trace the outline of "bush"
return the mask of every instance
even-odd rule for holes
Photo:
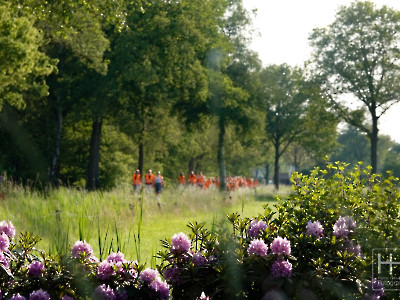
[[[21,234],[18,243],[14,243],[15,230],[11,222],[0,222],[0,288],[4,299],[17,299],[18,294],[30,299],[71,299],[166,299],[170,297],[177,299],[361,299],[379,299],[385,294],[382,283],[371,277],[372,248],[393,248],[398,244],[399,228],[399,199],[398,180],[389,173],[385,176],[372,174],[369,167],[363,168],[361,163],[352,168],[343,163],[327,164],[325,169],[316,168],[309,175],[293,174],[292,179],[294,192],[285,199],[280,199],[274,208],[264,206],[264,212],[252,218],[241,218],[237,212],[227,216],[227,221],[214,224],[211,229],[206,229],[204,223],[193,222],[189,224],[190,234],[179,233],[161,242],[164,249],[157,253],[162,262],[154,269],[147,268],[134,261],[127,261],[121,252],[111,254],[103,261],[98,261],[89,245],[83,241],[76,242],[68,257],[52,257],[35,248],[38,238],[28,233]],[[399,277],[399,268],[393,267],[393,277]]]

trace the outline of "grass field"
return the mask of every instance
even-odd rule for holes
[[[103,258],[110,251],[121,250],[127,259],[137,259],[141,262],[150,264],[152,256],[161,248],[160,240],[179,232],[189,232],[187,224],[194,221],[205,222],[207,228],[211,228],[213,221],[224,218],[226,214],[236,212],[245,217],[253,217],[263,212],[263,204],[272,205],[277,202],[274,198],[277,194],[271,186],[261,186],[256,189],[240,189],[231,193],[221,193],[215,189],[201,190],[194,188],[180,188],[171,187],[164,190],[159,204],[154,195],[144,192],[140,195],[134,194],[130,186],[126,186],[107,192],[89,192],[66,188],[52,189],[40,192],[30,190],[21,186],[3,184],[0,191],[7,194],[5,199],[1,200],[0,213],[0,220],[11,220],[16,228],[17,232],[28,231],[42,237],[39,248],[52,253],[66,253],[76,240],[83,239],[89,242],[99,258]],[[292,189],[288,187],[283,187],[278,194],[283,196],[288,195]]]

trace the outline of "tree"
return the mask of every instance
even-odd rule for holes
[[[310,36],[311,44],[314,49],[313,60],[316,76],[321,82],[326,95],[334,104],[337,111],[346,122],[362,130],[369,138],[371,145],[371,163],[374,173],[377,169],[378,119],[394,104],[400,101],[400,51],[398,47],[400,39],[400,13],[385,6],[378,10],[372,2],[361,2],[357,1],[347,7],[342,7],[337,14],[336,20],[327,28],[315,29]],[[357,105],[351,105],[346,104],[349,95],[357,100]],[[369,113],[369,120],[365,119]]]
[[[32,17],[24,16],[19,16],[17,8],[6,2],[0,5],[0,64],[1,68],[0,77],[0,110],[5,100],[13,106],[24,107],[24,96],[29,92],[43,96],[48,95],[48,87],[45,82],[44,77],[56,70],[56,65],[57,61],[48,57],[40,48],[45,45],[43,33],[34,27],[34,21]]]
[[[335,119],[329,111],[325,98],[321,97],[319,88],[315,82],[306,80],[302,70],[298,68],[292,68],[285,64],[281,65],[272,65],[262,70],[260,74],[263,85],[260,95],[264,97],[264,108],[266,111],[266,121],[265,130],[267,138],[272,143],[274,150],[274,186],[279,190],[279,161],[281,157],[294,142],[301,145],[310,153],[318,157],[322,156],[328,152],[334,141],[336,136],[336,127],[337,123]]]

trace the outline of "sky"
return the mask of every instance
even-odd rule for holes
[[[244,7],[251,10],[257,9],[253,22],[254,32],[252,41],[249,46],[253,50],[257,52],[264,65],[286,63],[292,66],[302,66],[304,62],[310,58],[311,50],[308,41],[308,37],[314,28],[325,27],[333,22],[339,7],[343,5],[347,6],[353,2],[349,0],[243,0]],[[380,119],[378,124],[380,134],[390,135],[393,140],[400,143],[400,102],[385,113]],[[374,0],[374,2],[379,9],[383,4],[400,11],[400,0]]]

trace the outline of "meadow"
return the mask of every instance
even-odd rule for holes
[[[155,266],[156,261],[153,257],[161,248],[161,240],[172,237],[174,233],[190,231],[187,226],[190,222],[205,222],[207,228],[212,228],[214,222],[225,219],[227,214],[238,212],[241,216],[250,218],[264,212],[264,204],[273,207],[276,202],[275,195],[285,196],[290,193],[291,187],[282,187],[278,194],[271,186],[260,186],[256,189],[244,188],[228,193],[222,193],[213,188],[206,190],[190,187],[180,188],[173,186],[164,189],[160,201],[160,207],[155,196],[144,191],[140,194],[134,194],[131,185],[120,186],[110,191],[89,192],[72,188],[61,187],[57,189],[51,188],[39,191],[26,186],[3,182],[0,190],[5,196],[0,205],[1,220],[11,220],[15,226],[18,232],[30,232],[39,236],[41,240],[37,247],[53,254],[67,254],[76,240],[84,240],[91,244],[97,257],[103,260],[110,251],[120,251],[124,253],[126,258]]]

